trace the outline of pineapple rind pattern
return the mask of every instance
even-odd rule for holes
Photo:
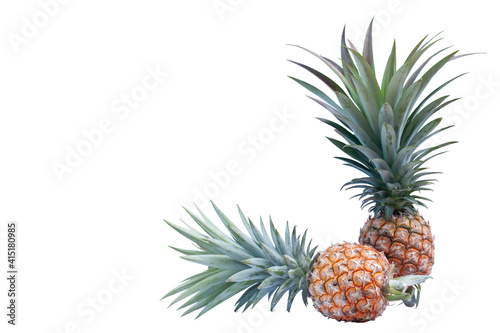
[[[360,232],[359,241],[362,244],[367,244],[384,253],[389,261],[394,264],[394,268],[393,272],[395,277],[407,275],[430,275],[434,262],[434,239],[431,232],[429,223],[419,214],[411,215],[406,214],[399,216],[393,216],[389,221],[382,217],[368,219]]]
[[[360,322],[372,320],[381,315],[388,303],[383,293],[389,279],[389,263],[383,254],[377,251],[370,246],[351,243],[344,243],[331,246],[321,253],[312,267],[312,271],[309,280],[309,291],[315,308],[325,316],[340,321],[351,321]]]

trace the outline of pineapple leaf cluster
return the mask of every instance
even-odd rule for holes
[[[425,37],[415,46],[399,68],[396,64],[396,45],[394,41],[380,84],[376,77],[372,41],[372,21],[366,35],[362,51],[358,51],[352,43],[346,44],[345,27],[341,37],[341,54],[340,63],[300,47],[318,58],[334,73],[344,86],[344,89],[328,76],[306,65],[292,61],[312,74],[330,89],[329,94],[306,82],[296,78],[290,77],[313,94],[310,98],[326,109],[335,117],[336,121],[319,118],[332,127],[344,141],[328,138],[334,145],[344,152],[346,156],[336,157],[347,165],[361,171],[366,176],[351,180],[342,187],[349,189],[357,189],[361,192],[356,195],[362,202],[362,208],[367,207],[377,216],[383,212],[388,220],[394,212],[406,212],[414,214],[417,206],[425,206],[424,201],[432,201],[419,193],[428,190],[436,180],[430,177],[440,172],[431,172],[423,165],[430,159],[444,152],[440,149],[456,142],[452,141],[424,148],[418,148],[432,136],[448,129],[454,125],[439,128],[442,118],[432,118],[436,113],[458,99],[449,99],[448,96],[434,97],[441,89],[464,74],[459,75],[445,82],[427,94],[423,94],[431,79],[449,62],[465,55],[457,55],[458,51],[446,52],[450,47],[440,49],[429,56],[423,57],[440,39],[435,36],[429,39]],[[423,70],[436,56],[438,58],[429,69]],[[444,51],[445,55],[438,57]]]
[[[289,311],[296,295],[301,291],[303,301],[307,305],[308,290],[309,282],[307,276],[317,247],[311,248],[311,241],[306,245],[306,232],[302,235],[298,235],[295,226],[291,232],[287,222],[284,238],[281,236],[270,218],[268,234],[261,218],[259,230],[252,221],[246,218],[238,206],[239,214],[247,233],[239,229],[216,205],[212,203],[217,215],[228,231],[228,235],[221,230],[199,209],[200,218],[186,209],[187,213],[204,232],[199,232],[185,223],[187,228],[181,227],[166,221],[171,227],[194,243],[196,250],[190,250],[171,247],[182,254],[183,259],[207,266],[207,270],[188,278],[180,285],[165,295],[162,299],[177,294],[171,305],[187,298],[180,308],[188,307],[183,316],[201,308],[197,318],[232,296],[246,290],[235,304],[235,311],[241,308],[246,309],[254,306],[267,295],[271,302],[272,311],[280,299],[288,292],[287,310]]]

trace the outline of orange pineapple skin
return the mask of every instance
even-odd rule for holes
[[[374,218],[370,217],[360,231],[359,240],[360,244],[370,245],[385,254],[390,263],[394,263],[394,277],[409,275],[430,275],[434,262],[434,239],[431,233],[429,223],[418,213],[414,215],[404,214],[399,216],[393,215],[391,220],[387,220],[383,217]]]
[[[387,285],[389,279],[388,275],[390,264],[384,255],[370,246],[351,243],[344,243],[331,246],[321,253],[312,267],[309,279],[309,292],[315,308],[325,316],[339,321],[362,322],[373,320],[382,314],[388,303],[383,294],[383,290]]]

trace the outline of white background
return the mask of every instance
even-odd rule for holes
[[[0,234],[2,271],[6,271],[6,222],[18,221],[19,271],[18,326],[6,325],[7,283],[3,277],[0,284],[1,327],[9,332],[168,332],[273,332],[277,329],[303,331],[348,329],[353,332],[434,332],[489,328],[496,316],[495,278],[496,244],[499,228],[495,194],[499,185],[496,160],[500,115],[498,108],[500,84],[497,12],[492,1],[478,0],[461,5],[454,1],[252,1],[248,0],[162,1],[61,1],[58,7],[48,6],[51,16],[43,13],[42,5],[56,1],[3,1],[0,6],[0,157]],[[448,87],[444,93],[464,98],[442,112],[447,122],[457,125],[439,140],[460,140],[432,165],[444,173],[430,195],[434,202],[421,211],[430,222],[436,239],[436,261],[432,280],[426,282],[418,310],[393,305],[376,321],[364,324],[346,324],[326,319],[298,299],[289,314],[281,303],[271,315],[267,301],[245,314],[231,312],[236,297],[194,321],[195,315],[184,316],[159,298],[185,278],[204,268],[184,261],[168,245],[187,247],[191,244],[165,225],[163,218],[180,224],[181,205],[192,207],[196,191],[205,192],[231,217],[237,219],[236,203],[253,219],[271,214],[280,231],[287,220],[308,233],[322,249],[332,242],[356,241],[359,230],[368,215],[351,196],[356,192],[339,191],[341,185],[359,174],[341,165],[336,148],[324,138],[334,132],[313,117],[330,115],[305,97],[306,91],[286,77],[291,75],[317,83],[309,74],[285,60],[294,59],[326,72],[322,64],[306,53],[285,44],[302,45],[337,60],[341,29],[347,24],[348,37],[358,44],[373,14],[375,18],[375,59],[379,76],[396,37],[400,64],[414,45],[426,34],[433,35],[443,30],[441,46],[451,45],[465,53],[482,51],[488,53],[453,61],[436,78],[435,85],[463,72],[471,72]],[[58,175],[53,166],[65,164],[69,149],[79,148],[89,153]],[[146,91],[141,86],[145,78],[151,89],[134,108],[123,107],[122,96]],[[84,132],[94,133],[103,121],[108,123],[108,133],[94,136],[95,144],[89,147]],[[169,73],[156,84],[148,78],[148,69]],[[227,178],[220,173],[228,167],[235,172]],[[219,185],[215,185],[212,175],[219,175]],[[257,137],[258,150],[251,145]]]

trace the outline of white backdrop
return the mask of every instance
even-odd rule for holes
[[[305,331],[348,329],[353,332],[438,332],[445,330],[486,329],[495,319],[497,303],[494,295],[496,242],[499,228],[495,194],[499,185],[494,145],[498,140],[500,74],[497,13],[491,1],[477,0],[466,5],[451,1],[260,1],[238,0],[172,1],[23,0],[0,3],[0,111],[0,197],[0,267],[7,272],[6,231],[8,221],[18,221],[18,326],[6,324],[7,280],[0,279],[1,332],[168,332],[273,332],[278,329]],[[463,99],[443,111],[447,122],[457,126],[438,140],[460,140],[450,151],[432,164],[441,172],[429,209],[422,209],[436,237],[436,261],[431,280],[425,283],[420,307],[416,310],[394,305],[375,321],[364,324],[346,324],[326,319],[298,299],[289,314],[282,303],[270,314],[267,301],[244,313],[233,313],[234,298],[196,320],[158,300],[182,280],[204,268],[182,260],[168,245],[188,247],[190,243],[168,227],[162,219],[178,223],[183,214],[179,208],[213,199],[230,217],[237,218],[236,203],[251,219],[271,215],[280,231],[287,221],[306,230],[322,249],[331,242],[356,241],[360,226],[368,218],[350,192],[339,191],[341,185],[358,174],[341,165],[336,148],[323,138],[333,131],[313,117],[328,117],[327,112],[305,97],[306,92],[286,75],[314,81],[306,72],[285,60],[290,58],[324,70],[312,56],[285,44],[299,44],[335,59],[339,57],[340,32],[346,23],[348,36],[357,46],[374,14],[375,61],[380,74],[396,37],[399,65],[420,38],[443,31],[441,46],[451,45],[465,53],[482,51],[488,53],[454,61],[436,77],[436,84],[463,72],[471,72],[445,89],[445,93]]]

